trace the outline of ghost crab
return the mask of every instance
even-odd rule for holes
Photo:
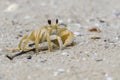
[[[33,41],[35,45],[35,49],[36,53],[38,53],[38,49],[39,43],[46,42],[47,40],[48,44],[48,50],[50,51],[52,50],[52,46],[51,43],[55,44],[56,45],[61,49],[62,49],[67,46],[71,44],[72,44],[73,40],[73,36],[74,37],[72,32],[65,27],[66,26],[60,27],[58,25],[58,19],[56,19],[56,23],[55,24],[51,24],[51,20],[48,20],[48,24],[50,25],[44,25],[40,27],[37,31],[32,30],[32,32],[30,34],[26,35],[23,36],[18,45],[18,48],[9,48],[9,50],[13,51],[20,50],[24,51],[25,50],[29,50],[33,48],[28,47],[30,48],[26,48],[27,45],[29,41]]]

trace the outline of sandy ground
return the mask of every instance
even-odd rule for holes
[[[120,0],[0,0],[0,80],[120,80],[120,24]],[[6,48],[18,47],[17,46],[18,42],[22,38],[18,36],[30,33],[32,29],[33,30],[38,29],[40,25],[47,24],[47,19],[52,19],[52,22],[54,22],[57,17],[61,23],[67,24],[67,28],[74,32],[75,37],[74,42],[76,42],[77,43],[73,46],[67,47],[63,50],[55,49],[51,52],[45,51],[40,51],[38,56],[37,54],[37,56],[32,52],[28,52],[28,54],[25,54],[17,57],[12,60],[12,61],[5,57],[6,53],[10,55],[18,53],[19,52],[11,52],[6,50]],[[91,26],[96,26],[100,28],[101,29],[101,33],[95,32],[89,32],[87,28]],[[100,39],[95,39],[97,40],[90,39],[89,35],[96,35],[100,36]],[[31,54],[32,58],[31,59],[27,59]]]

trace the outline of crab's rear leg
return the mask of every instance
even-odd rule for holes
[[[27,39],[28,35],[24,35],[20,41],[17,48],[8,48],[7,50],[13,51],[17,51],[22,50],[21,46],[24,40]],[[23,49],[26,50],[30,50],[32,48],[27,48],[29,49]]]
[[[29,41],[29,40],[34,41],[35,41],[35,32],[33,31],[25,38],[25,42],[22,48],[20,49],[24,50],[28,49],[26,47]]]
[[[22,39],[20,41],[18,45],[18,47],[21,51],[21,47],[23,40],[24,40],[29,36],[25,35],[24,35]]]

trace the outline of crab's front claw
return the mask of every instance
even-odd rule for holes
[[[71,45],[73,42],[74,36],[72,32],[70,31],[65,31],[63,35],[61,37],[64,43],[63,46],[64,47]]]

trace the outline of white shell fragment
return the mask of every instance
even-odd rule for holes
[[[56,71],[55,71],[53,75],[56,76],[61,73],[65,72],[65,70],[61,68],[59,69]]]
[[[14,3],[10,5],[5,9],[5,12],[11,12],[17,10],[18,6],[18,4]]]
[[[75,37],[79,36],[81,34],[79,32],[75,32],[73,33]]]
[[[62,56],[69,54],[66,52],[64,52],[60,55],[64,55]]]

